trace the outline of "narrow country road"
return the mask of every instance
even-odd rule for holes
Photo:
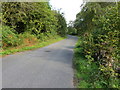
[[[9,55],[3,58],[2,61],[2,87],[5,88],[74,88],[73,83],[73,74],[72,63],[73,53],[73,49],[77,40],[77,37],[69,35],[67,39],[61,41],[50,45],[43,48],[38,49],[30,51],[23,52],[17,53],[13,55]]]

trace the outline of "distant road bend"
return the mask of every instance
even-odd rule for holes
[[[74,88],[73,83],[73,74],[72,63],[73,53],[73,49],[77,40],[77,37],[68,35],[68,38],[59,42],[55,43],[45,47],[30,51],[28,51],[17,53],[13,55],[9,55],[3,58],[2,61],[2,88]]]

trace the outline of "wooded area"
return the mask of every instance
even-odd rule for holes
[[[3,2],[2,5],[2,35],[3,49],[5,49],[9,47],[15,47],[28,42],[28,44],[33,44],[37,42],[44,41],[45,41],[49,39],[54,39],[60,36],[64,37],[66,35],[66,31],[67,27],[65,19],[62,13],[59,12],[61,11],[53,10],[52,11],[50,4],[49,6],[49,2]]]
[[[76,35],[80,38],[78,41],[75,49],[74,64],[77,73],[76,76],[77,80],[76,81],[79,88],[120,88],[120,2],[88,2],[84,3],[81,7],[82,9],[76,16],[76,20],[74,21],[70,21],[67,28],[67,26],[66,21],[64,17],[64,14],[57,10],[52,10],[50,4],[49,6],[49,2],[2,2],[2,11],[0,14],[2,15],[0,18],[2,18],[2,24],[1,28],[2,34],[2,47],[3,51],[8,49],[12,49],[14,47],[22,47],[34,45],[43,42],[56,39],[60,37],[66,37],[67,34]]]
[[[83,68],[91,68],[91,66],[93,70],[89,71],[91,70],[81,72],[79,69],[80,65],[81,65],[79,61],[75,61],[75,64],[79,73],[84,73],[84,72],[88,73],[90,77],[89,80],[85,80],[86,86],[87,87],[91,87],[96,88],[96,87],[101,88],[116,88],[120,87],[120,2],[116,3],[112,2],[89,2],[82,5],[82,11],[77,14],[74,26],[77,30],[78,34],[81,38],[77,46],[78,49],[77,52],[80,53],[82,52],[82,56],[83,54],[87,59],[86,64],[87,62],[87,66],[83,66]],[[91,83],[92,84],[87,86],[87,83]]]

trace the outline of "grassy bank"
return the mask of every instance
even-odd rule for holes
[[[8,55],[11,54],[18,52],[22,52],[23,51],[35,49],[43,47],[51,44],[59,41],[65,39],[62,37],[58,37],[55,39],[49,39],[45,41],[37,42],[33,45],[24,45],[26,44],[15,47],[11,47],[1,51],[0,54],[2,54],[2,56]]]
[[[110,80],[108,81],[105,79],[101,72],[99,68],[99,66],[96,61],[95,63],[94,61],[92,62],[87,59],[83,53],[83,49],[81,45],[82,41],[83,40],[79,40],[77,44],[76,43],[76,48],[74,50],[75,54],[74,52],[74,58],[73,60],[75,72],[74,81],[75,86],[78,88],[119,88],[119,83],[118,79],[116,80],[112,80],[112,78],[110,82]]]

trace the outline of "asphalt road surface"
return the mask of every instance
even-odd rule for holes
[[[2,61],[2,88],[74,88],[73,83],[73,74],[72,63],[73,53],[73,49],[77,40],[77,37],[68,35],[68,38],[56,43],[50,45],[43,48],[38,49],[30,51],[28,51],[17,53],[13,55],[9,55],[3,58]]]

